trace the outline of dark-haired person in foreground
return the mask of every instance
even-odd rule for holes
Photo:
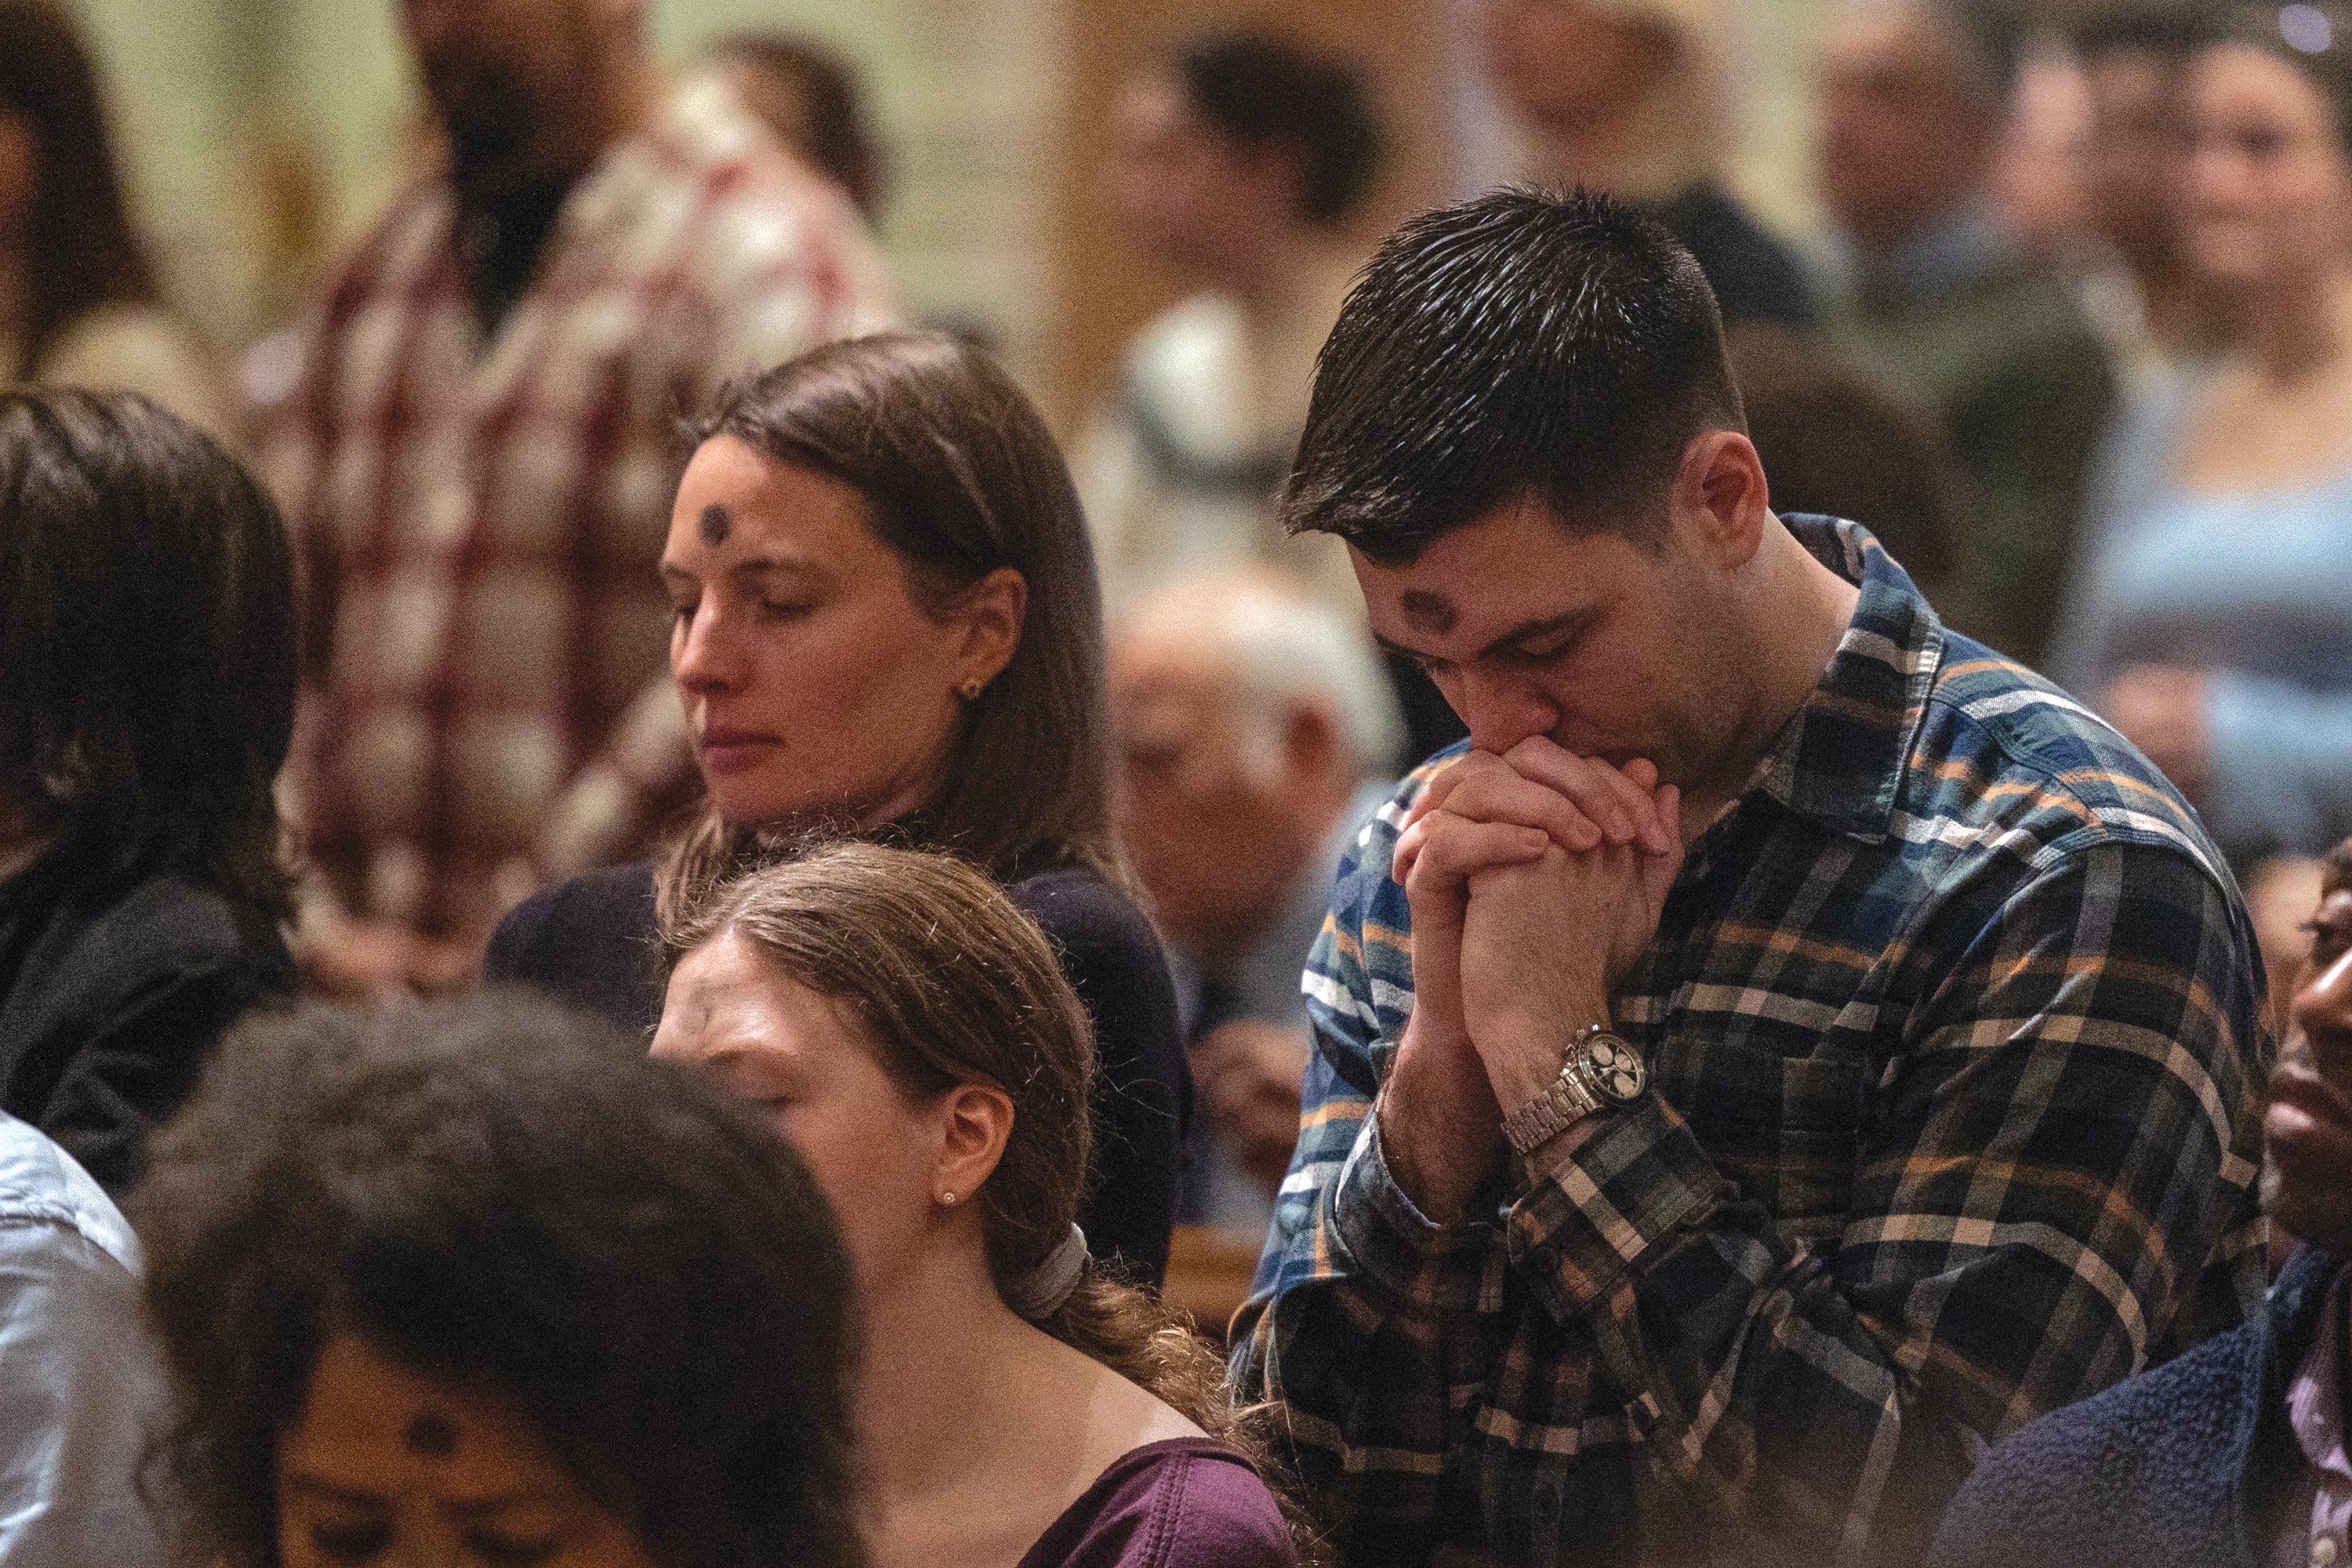
[[[1938,1568],[2008,1568],[2016,1563],[2063,1563],[2070,1568],[2132,1568],[2162,1561],[2237,1568],[2344,1563],[2352,1552],[2352,1464],[2347,1461],[2345,1375],[2352,1362],[2352,840],[2327,856],[2309,958],[2294,993],[2293,1023],[2305,1049],[2291,1048],[2272,1081],[2267,1129],[2277,1177],[2273,1215],[2304,1242],[2255,1321],[2148,1374],[2041,1420],[1994,1448],[1954,1502],[1933,1561]]]
[[[757,1117],[699,1076],[650,1060],[595,1024],[541,1002],[492,993],[457,1003],[307,1011],[241,1029],[224,1048],[186,1111],[162,1137],[134,1215],[149,1253],[148,1296],[179,1402],[158,1475],[185,1503],[190,1563],[260,1568],[861,1568],[845,1386],[855,1353],[849,1265],[832,1215],[804,1165]]]
[[[0,392],[0,1107],[51,1135],[110,1192],[136,1181],[146,1129],[175,1110],[193,1085],[202,1057],[244,1011],[294,991],[295,969],[279,930],[291,907],[273,783],[289,750],[296,679],[293,589],[288,542],[274,507],[237,464],[195,428],[135,394]]]
[[[2254,1206],[2262,979],[2235,887],[2186,806],[2142,759],[2053,688],[1947,629],[1875,541],[1853,523],[1775,514],[1725,365],[1717,310],[1695,263],[1657,227],[1602,199],[1501,193],[1408,224],[1375,258],[1328,345],[1287,506],[1292,524],[1348,538],[1376,633],[1421,659],[1469,725],[1470,742],[1419,769],[1352,850],[1306,979],[1318,1033],[1300,1140],[1235,1352],[1242,1393],[1286,1401],[1304,1466],[1323,1487],[1346,1562],[1913,1561],[1986,1439],[2241,1321],[2261,1300],[2261,1226]]]

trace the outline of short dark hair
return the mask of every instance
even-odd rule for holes
[[[26,288],[19,364],[0,364],[0,382],[16,380],[39,364],[44,355],[86,314],[107,304],[153,302],[157,292],[146,252],[129,218],[120,168],[91,58],[69,11],[58,0],[0,0],[0,111],[21,117],[34,139],[34,194],[26,230],[37,238],[26,247]]]
[[[950,849],[1006,880],[1048,863],[1085,863],[1116,879],[1120,868],[1111,823],[1101,600],[1092,546],[1070,472],[1041,415],[1007,374],[978,348],[942,333],[891,333],[835,342],[720,392],[691,428],[697,442],[730,436],[766,457],[832,478],[859,493],[875,535],[903,563],[918,605],[937,609],[999,568],[1015,569],[1026,583],[1027,601],[1018,645],[1007,667],[970,703],[939,792],[908,822],[887,826],[922,846]],[[665,870],[665,903],[757,859],[756,824],[724,824],[708,810]]]
[[[1295,148],[1301,161],[1300,216],[1320,226],[1338,223],[1357,208],[1370,191],[1384,160],[1389,138],[1356,68],[1269,33],[1236,32],[1202,37],[1187,45],[1177,57],[1176,77],[1191,104],[1212,124],[1234,140],[1255,148]]]
[[[152,1171],[131,1205],[147,1258],[147,1297],[178,1396],[178,1422],[160,1458],[213,1560],[242,1568],[278,1568],[276,1458],[328,1340],[348,1331],[404,1367],[498,1396],[517,1410],[593,1500],[634,1531],[662,1568],[737,1568],[745,1563],[851,1568],[863,1562],[850,1498],[848,1263],[829,1209],[806,1168],[772,1131],[705,1075],[654,1060],[605,1026],[516,993],[376,1010],[320,1006],[246,1025],[224,1045],[187,1109],[157,1138]]]
[[[1412,219],[1384,243],[1349,297],[1319,360],[1307,422],[1282,507],[1288,530],[1333,532],[1380,563],[1410,562],[1436,539],[1523,497],[1538,500],[1577,532],[1617,532],[1646,542],[1659,537],[1665,489],[1688,442],[1706,428],[1742,428],[1741,405],[1726,360],[1719,309],[1697,263],[1658,224],[1606,196],[1580,190],[1565,197],[1511,188]]]
[[[289,753],[298,680],[290,549],[278,511],[249,475],[207,436],[135,393],[0,390],[0,805],[27,816],[36,833],[100,844],[125,862],[148,859],[280,914],[289,904],[273,784]]]
[[[2183,63],[2210,41],[2214,29],[2210,15],[2183,8],[2164,8],[2140,5],[2124,5],[2095,12],[2075,26],[2068,35],[2068,43],[2079,63],[2088,66],[2117,55],[2147,54]]]

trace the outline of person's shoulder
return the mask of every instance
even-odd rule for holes
[[[848,195],[775,142],[716,75],[691,73],[667,95],[652,125],[616,156],[591,205],[593,217],[635,234],[637,249],[682,247],[677,281],[721,300],[763,292],[781,281],[818,282],[856,300],[852,331],[875,331],[897,324],[898,313],[878,251]]]
[[[1934,683],[1909,776],[1921,787],[1906,804],[1916,817],[1950,820],[1970,828],[2018,835],[2010,847],[2032,856],[2104,844],[2135,845],[2185,855],[2218,883],[2231,884],[2225,862],[2188,803],[2157,768],[2112,726],[2053,682],[1969,637],[1948,633],[1943,662]]]
[[[493,933],[488,967],[491,978],[504,980],[529,978],[509,971],[517,963],[585,953],[592,960],[616,941],[650,944],[656,935],[657,921],[653,862],[642,860],[591,870],[539,890],[509,911]]]
[[[142,1272],[142,1258],[138,1243],[126,1219],[94,1178],[57,1142],[26,1121],[0,1111],[0,1254],[16,1254],[26,1245],[40,1246],[43,1232],[71,1233],[132,1277]]]
[[[275,918],[268,912],[181,870],[144,864],[111,868],[85,860],[85,870],[62,889],[52,920],[52,930],[77,949],[88,949],[109,973],[236,974],[246,976],[258,991],[292,990],[294,979],[292,957]]]
[[[2261,1392],[2264,1325],[2255,1321],[2220,1336],[2173,1361],[2032,1421],[1993,1446],[1947,1510],[1932,1563],[1937,1568],[1987,1568],[2063,1552],[2079,1568],[2141,1562],[2143,1550],[2165,1544],[2188,1549],[2195,1533],[2218,1534],[2242,1479],[2242,1445]],[[2184,1560],[2204,1560],[2192,1549]]]
[[[1093,868],[1080,863],[1054,864],[1013,878],[1003,885],[1009,900],[1065,950],[1092,951],[1120,950],[1148,951],[1156,957],[1161,952],[1157,934],[1144,912],[1125,891]]]
[[[1122,1457],[1071,1507],[1024,1560],[1023,1568],[1292,1568],[1297,1559],[1278,1503],[1255,1468],[1238,1454],[1206,1437],[1180,1437],[1144,1445]]]

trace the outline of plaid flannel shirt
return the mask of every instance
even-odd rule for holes
[[[1752,785],[1694,842],[1652,944],[1614,996],[1615,1022],[1650,1062],[1656,1093],[1597,1122],[1538,1178],[1497,1171],[1465,1221],[1441,1227],[1419,1213],[1385,1165],[1373,1106],[1413,1002],[1409,911],[1389,864],[1404,812],[1453,752],[1419,769],[1358,836],[1304,978],[1317,1034],[1299,1141],[1234,1352],[1241,1390],[1286,1402],[1301,1467],[1328,1509],[1347,1563],[1913,1561],[1985,1440],[2240,1321],[2261,1301],[2263,1227],[2252,1195],[2268,1057],[2256,948],[2233,882],[2189,809],[2145,760],[2061,691],[1944,628],[1899,568],[1853,524],[1789,519],[1811,551],[1862,586],[1856,616],[1821,685],[1779,738]]]
[[[721,84],[700,79],[669,96],[652,125],[610,150],[568,195],[527,292],[486,342],[456,253],[454,197],[437,178],[411,189],[353,249],[299,331],[294,382],[271,417],[263,464],[306,551],[315,703],[306,721],[302,807],[313,858],[345,908],[367,916],[478,941],[531,876],[548,833],[595,842],[618,831],[573,820],[583,779],[607,816],[693,772],[682,720],[664,679],[670,609],[656,572],[684,452],[676,422],[727,377],[767,368],[827,340],[896,324],[882,266],[845,196],[780,153]]]

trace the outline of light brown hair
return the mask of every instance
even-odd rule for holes
[[[1083,1194],[1092,1137],[1090,1102],[1097,1056],[1090,1020],[1044,936],[981,871],[946,856],[840,841],[738,879],[663,934],[669,962],[731,933],[746,940],[793,982],[847,1006],[863,1026],[883,1070],[910,1098],[931,1098],[970,1082],[998,1088],[1013,1100],[1015,1120],[999,1163],[977,1195],[991,1268],[1001,1290],[1043,1263],[1067,1237]],[[1272,1410],[1234,1408],[1221,1357],[1177,1315],[1088,1259],[1075,1292],[1038,1327],[1148,1391],[1253,1461],[1283,1502],[1304,1558],[1317,1546],[1265,1433]]]
[[[993,571],[1010,567],[1024,577],[1028,595],[1018,646],[1006,667],[966,709],[939,795],[888,832],[911,843],[950,850],[1006,880],[1055,863],[1079,863],[1120,880],[1111,821],[1100,595],[1089,537],[1066,462],[1036,409],[1005,373],[977,349],[947,335],[894,333],[829,344],[750,381],[724,387],[691,429],[697,443],[730,436],[768,458],[832,478],[859,493],[875,536],[904,563],[909,592],[926,613],[941,613]],[[727,823],[709,807],[667,860],[659,891],[665,920],[761,858],[758,824]]]

